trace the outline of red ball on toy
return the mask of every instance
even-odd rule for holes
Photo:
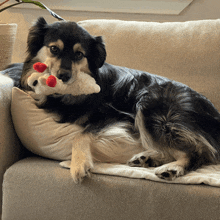
[[[34,70],[36,70],[36,71],[41,73],[45,71],[47,69],[47,65],[43,63],[38,62],[34,64],[33,65]]]
[[[49,87],[55,87],[57,83],[56,78],[55,76],[51,75],[47,78],[46,83]]]

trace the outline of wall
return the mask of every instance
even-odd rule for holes
[[[78,21],[88,19],[116,19],[129,20],[146,21],[169,22],[194,20],[211,19],[218,19],[220,16],[220,0],[194,0],[192,4],[185,9],[180,15],[161,15],[139,14],[130,14],[106,13],[83,12],[65,11],[55,11],[66,20]],[[25,59],[26,41],[28,30],[37,17],[42,16],[50,23],[56,21],[53,17],[48,14],[46,10],[34,9],[18,9],[14,8],[0,14],[0,22],[11,23],[18,23],[18,29],[16,41],[13,54],[12,62],[21,62]]]

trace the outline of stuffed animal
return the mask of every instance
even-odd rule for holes
[[[38,72],[34,72],[28,77],[27,82],[27,84],[33,89],[35,94],[39,95],[43,95],[45,96],[57,93],[58,94],[70,94],[74,96],[85,95],[95,93],[99,93],[100,91],[100,86],[96,84],[96,83],[95,79],[88,74],[81,72],[76,76],[76,80],[72,83],[71,84],[67,84],[63,83],[63,81],[54,76],[49,74],[46,64],[38,62],[33,65],[33,68]]]

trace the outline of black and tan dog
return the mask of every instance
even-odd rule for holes
[[[131,159],[127,162],[131,166],[156,167],[155,174],[161,178],[172,180],[205,164],[213,164],[219,162],[220,140],[220,115],[210,101],[185,85],[154,75],[141,71],[115,66],[105,63],[106,51],[101,37],[94,37],[76,23],[63,21],[51,24],[47,24],[44,18],[39,18],[35,25],[30,29],[28,40],[28,54],[20,81],[20,87],[25,90],[30,90],[26,82],[32,70],[32,65],[39,59],[47,64],[52,75],[56,76],[66,84],[70,84],[75,80],[75,76],[82,71],[92,76],[101,88],[101,92],[97,94],[83,95],[75,97],[70,95],[53,95],[46,97],[46,102],[41,103],[39,107],[58,114],[60,118],[60,123],[68,122],[78,124],[79,131],[73,144],[71,167],[71,173],[75,182],[80,182],[89,172],[99,152],[98,160],[102,161],[109,156],[106,149],[118,145],[133,145],[142,152],[133,156],[126,152],[113,161],[124,162],[130,155]],[[46,50],[46,57],[42,59],[39,54]],[[102,139],[102,145],[96,143],[98,138]],[[108,146],[105,150],[101,149],[104,145]]]

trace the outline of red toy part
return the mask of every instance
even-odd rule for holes
[[[45,71],[47,69],[47,65],[43,63],[38,62],[34,64],[33,65],[34,70],[36,70],[36,71],[41,73]]]
[[[55,76],[51,75],[47,78],[46,83],[49,87],[55,87],[57,83],[56,78]]]

